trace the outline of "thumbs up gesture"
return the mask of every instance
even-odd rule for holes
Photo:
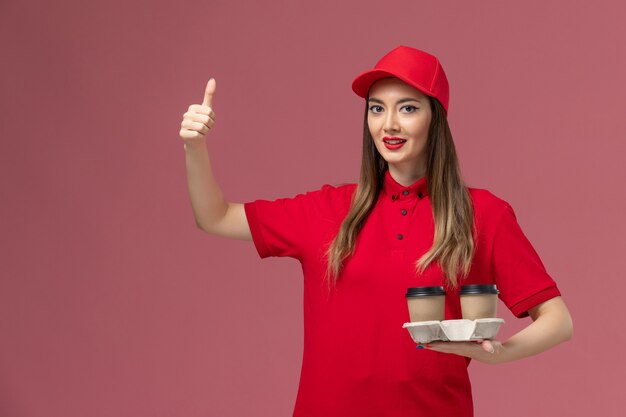
[[[203,143],[206,135],[215,125],[215,114],[212,108],[212,101],[215,93],[216,85],[216,79],[210,78],[206,86],[202,104],[193,104],[189,106],[188,111],[184,113],[180,131],[180,137],[184,140],[186,144],[192,144]]]

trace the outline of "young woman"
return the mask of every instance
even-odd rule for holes
[[[230,238],[252,240],[261,258],[284,255],[301,261],[304,279],[304,349],[299,389],[293,415],[329,417],[372,416],[473,416],[473,405],[467,367],[472,359],[493,365],[534,355],[572,338],[572,321],[556,284],[521,229],[510,204],[486,190],[464,185],[447,119],[449,91],[447,78],[438,59],[427,52],[401,45],[383,56],[373,68],[357,76],[351,85],[355,93],[365,99],[365,108],[361,171],[358,184],[323,185],[320,189],[273,201],[258,200],[242,204],[226,202],[213,177],[204,138],[215,123],[215,114],[211,106],[216,84],[214,79],[209,80],[202,105],[192,105],[184,116],[179,136],[184,140],[189,191],[197,226],[206,232]],[[405,296],[408,287],[445,286],[445,320],[462,318],[459,294],[461,284],[497,284],[500,298],[516,317],[532,317],[532,323],[506,341],[489,340],[474,342],[434,342],[417,349],[403,323],[410,321]]]

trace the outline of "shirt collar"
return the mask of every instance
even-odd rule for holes
[[[388,169],[384,173],[383,191],[394,201],[400,199],[414,198],[417,197],[421,199],[428,195],[427,181],[426,176],[424,176],[417,180],[412,184],[408,186],[404,186],[398,183],[391,175]]]

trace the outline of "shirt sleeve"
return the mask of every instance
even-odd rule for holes
[[[324,205],[324,199],[328,198],[328,190],[334,188],[326,183],[320,190],[311,191],[288,198],[281,198],[274,200],[259,199],[251,202],[244,203],[244,208],[255,247],[260,258],[275,257],[290,257],[301,260],[305,250],[310,247],[311,229],[318,221]]]
[[[552,298],[561,295],[556,283],[547,272],[538,254],[522,230],[511,205],[506,203],[495,230],[492,251],[492,270],[494,274],[496,284],[500,292],[499,297],[516,317],[521,318],[529,316],[528,309]]]

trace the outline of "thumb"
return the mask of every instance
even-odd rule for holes
[[[486,351],[490,353],[494,353],[495,349],[494,343],[489,340],[484,340],[481,344],[483,349]]]
[[[202,105],[211,107],[216,87],[216,81],[214,78],[210,78],[208,82],[205,90],[204,97]]]

